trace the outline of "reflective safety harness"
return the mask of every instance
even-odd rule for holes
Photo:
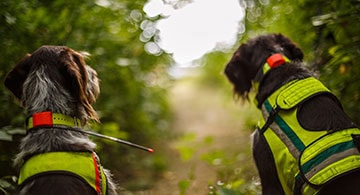
[[[82,180],[89,185],[96,191],[98,195],[106,195],[107,183],[105,175],[102,167],[99,162],[99,158],[97,156],[94,152],[50,152],[36,155],[27,160],[21,168],[19,177],[18,182],[19,185],[23,185],[35,178],[41,176],[52,174],[65,174],[74,176]]]
[[[360,155],[359,151],[360,135],[360,130],[357,128],[346,129],[339,131],[331,131],[331,129],[325,129],[322,131],[310,131],[303,128],[299,123],[297,119],[297,115],[298,105],[308,100],[317,95],[326,93],[332,95],[328,89],[319,81],[312,77],[291,81],[274,92],[262,103],[261,108],[263,116],[258,129],[265,138],[268,143],[274,157],[277,173],[285,194],[316,194],[324,184],[339,176],[356,169],[360,169]]]
[[[263,116],[267,121],[262,120],[260,131],[265,137],[270,147],[274,157],[279,179],[286,194],[314,194],[320,189],[322,185],[334,178],[352,170],[360,168],[360,156],[357,144],[360,134],[360,130],[356,128],[349,129],[333,132],[331,130],[317,131],[310,131],[303,128],[297,120],[297,105],[310,98],[323,93],[329,93],[329,90],[319,81],[312,77],[304,79],[293,81],[285,85],[273,93],[262,105],[262,110]]]
[[[105,174],[98,157],[95,152],[48,152],[46,153],[38,154],[31,157],[25,161],[21,168],[18,183],[20,186],[25,184],[35,178],[46,175],[57,174],[64,174],[76,177],[80,179],[92,187],[96,191],[98,195],[107,195],[107,182]],[[44,112],[36,113],[27,119],[26,124],[26,128],[28,132],[37,128],[52,127],[75,128],[81,126],[79,119],[61,114],[60,113]]]

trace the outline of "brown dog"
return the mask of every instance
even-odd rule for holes
[[[344,112],[341,105],[335,96],[331,94],[327,88],[314,78],[314,74],[302,64],[303,53],[292,41],[280,34],[268,34],[251,39],[239,47],[225,68],[225,74],[234,87],[234,93],[248,100],[248,95],[251,90],[255,90],[257,106],[262,110],[264,120],[253,135],[253,156],[260,176],[263,194],[275,195],[281,194],[360,194],[360,173],[359,136],[360,132],[357,127]]]
[[[116,194],[115,186],[111,179],[108,171],[102,168],[94,151],[96,145],[86,135],[79,132],[72,131],[72,129],[83,127],[90,120],[98,121],[98,117],[91,104],[94,103],[99,93],[99,85],[96,72],[85,63],[85,55],[64,46],[43,46],[31,54],[27,54],[13,69],[7,76],[5,85],[20,101],[25,110],[28,119],[26,120],[27,134],[23,139],[20,146],[20,151],[15,160],[15,165],[20,168],[19,185],[18,194],[52,194],[65,195]]]

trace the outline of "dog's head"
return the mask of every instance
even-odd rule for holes
[[[40,111],[67,112],[62,114],[72,114],[85,122],[89,119],[98,121],[98,117],[91,104],[94,103],[99,93],[99,82],[97,76],[96,71],[89,67],[85,62],[86,55],[64,46],[42,46],[31,54],[27,54],[8,74],[5,81],[5,85],[20,101],[25,108],[31,110],[28,114],[32,112]],[[70,108],[60,109],[69,105],[62,105],[71,102]]]
[[[233,55],[230,61],[226,66],[225,70],[225,74],[234,87],[234,93],[244,98],[248,98],[248,94],[251,88],[255,78],[260,70],[265,63],[268,57],[275,53],[280,53],[284,55],[292,61],[302,61],[303,57],[303,53],[291,40],[281,34],[269,34],[267,35],[262,35],[249,40],[245,43],[240,46]]]

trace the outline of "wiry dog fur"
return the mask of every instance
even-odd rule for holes
[[[248,95],[252,88],[254,81],[258,79],[259,87],[256,95],[256,99],[260,104],[271,94],[281,86],[295,79],[299,79],[314,76],[313,72],[307,69],[302,62],[303,58],[303,53],[291,40],[280,34],[269,34],[256,37],[242,44],[233,55],[225,69],[225,74],[234,87],[234,93],[243,98],[248,100]],[[327,95],[319,95],[302,104],[298,109],[298,120],[305,129],[316,131],[327,129],[331,129],[335,131],[355,127],[357,127],[344,112],[337,100]],[[277,195],[278,194],[285,194],[278,179],[273,157],[266,141],[260,133],[256,131],[253,138],[253,154],[260,177],[261,181],[263,194]],[[356,171],[341,177],[332,181],[323,187],[319,194],[358,194],[360,191],[360,172]],[[256,76],[268,57],[274,53],[281,53],[292,61],[272,69],[259,79]]]
[[[99,83],[96,71],[89,67],[85,62],[85,54],[73,50],[64,46],[43,46],[31,54],[27,54],[13,69],[8,75],[5,81],[5,85],[20,101],[25,110],[27,116],[31,116],[35,113],[49,111],[70,116],[74,116],[81,120],[81,125],[86,125],[89,120],[99,120],[97,115],[91,104],[94,103],[99,93]],[[87,136],[81,133],[53,127],[51,128],[47,127],[30,131],[21,141],[20,150],[15,160],[15,166],[20,167],[23,161],[34,155],[47,152],[62,151],[76,152],[93,151],[96,146]],[[76,194],[80,195],[91,194],[96,194],[94,190],[77,178],[66,175],[47,175],[38,178],[27,184],[19,190],[19,194]],[[109,194],[116,194],[114,184],[111,180],[109,172],[105,171],[107,177]]]

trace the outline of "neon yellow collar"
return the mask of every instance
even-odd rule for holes
[[[62,126],[77,127],[81,127],[81,124],[80,119],[75,118],[77,117],[72,117],[58,113],[54,113],[47,111],[46,112],[42,112],[33,114],[33,115],[26,120],[26,130],[33,129],[31,128],[46,127],[52,127],[58,125]]]

